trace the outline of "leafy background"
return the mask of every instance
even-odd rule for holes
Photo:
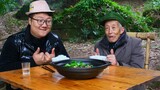
[[[99,25],[99,21],[101,17],[105,15],[108,11],[114,11],[116,12],[125,18],[127,23],[125,27],[127,31],[142,32],[149,32],[157,30],[159,30],[160,26],[160,0],[146,0],[143,10],[139,12],[135,11],[129,4],[127,5],[121,5],[113,1],[119,1],[117,0],[46,0],[50,5],[51,8],[56,10],[56,11],[53,16],[53,28],[52,30],[57,33],[64,39],[68,40],[72,42],[85,41],[91,39],[95,40],[96,39],[102,36],[104,33],[103,27]],[[13,17],[17,18],[15,19],[9,20],[7,24],[5,25],[9,25],[7,27],[17,26],[17,25],[21,27],[22,26],[21,21],[23,22],[23,21],[27,20],[27,16],[25,14],[26,11],[28,11],[28,7],[30,2],[34,0],[18,0],[20,1],[14,0],[1,0],[0,3],[1,8],[0,9],[0,15],[3,15],[9,12],[14,12]]]

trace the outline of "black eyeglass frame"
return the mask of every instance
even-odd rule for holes
[[[36,22],[40,25],[43,25],[44,23],[48,26],[51,26],[52,24],[52,20],[50,20],[50,24],[48,24],[48,20],[41,19],[36,19],[32,17],[29,17],[32,19],[36,21],[38,21]],[[40,21],[41,20],[44,22],[42,24]]]

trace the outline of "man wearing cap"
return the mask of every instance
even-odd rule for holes
[[[55,33],[51,32],[52,22],[52,15],[54,11],[51,11],[46,1],[44,0],[36,0],[31,3],[29,9],[30,7],[29,12],[25,13],[27,14],[29,18],[28,21],[28,25],[25,29],[20,32],[10,36],[6,41],[4,45],[1,53],[0,62],[0,71],[5,71],[10,70],[17,69],[21,68],[21,62],[29,62],[31,63],[31,67],[44,64],[48,64],[50,63],[52,58],[61,54],[66,56],[69,57],[63,44],[61,40]]]
[[[125,20],[118,14],[114,12],[109,12],[105,15],[107,16],[102,17],[101,23],[100,24],[104,26],[105,31],[105,35],[104,36],[101,40],[97,42],[95,46],[95,50],[96,54],[107,56],[107,60],[109,60],[112,64],[113,65],[127,66],[131,67],[142,68],[144,67],[144,58],[143,49],[141,45],[141,40],[137,38],[129,37],[126,33],[126,31],[124,27],[122,26],[125,26]]]

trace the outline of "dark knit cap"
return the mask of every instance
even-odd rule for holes
[[[100,24],[104,26],[104,24],[108,21],[112,20],[116,20],[119,21],[120,24],[121,22],[122,26],[125,26],[125,21],[123,17],[117,13],[115,12],[107,12],[109,13],[105,13],[107,14],[100,19]]]

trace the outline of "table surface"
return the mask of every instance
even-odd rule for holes
[[[27,77],[22,76],[22,71],[21,69],[15,70],[10,71],[0,72],[0,79],[12,85],[23,89],[32,90],[32,89],[37,90],[80,90],[123,90],[129,89],[135,86],[142,84],[148,83],[159,78],[160,78],[160,71],[149,70],[143,69],[133,68],[121,66],[110,66],[103,71],[100,75],[93,79],[83,80],[71,80],[66,78],[59,74],[58,74],[57,70],[55,73],[52,73],[44,69],[39,66],[35,67],[32,67],[31,70],[31,75]],[[51,68],[55,70],[52,66],[48,66]]]

